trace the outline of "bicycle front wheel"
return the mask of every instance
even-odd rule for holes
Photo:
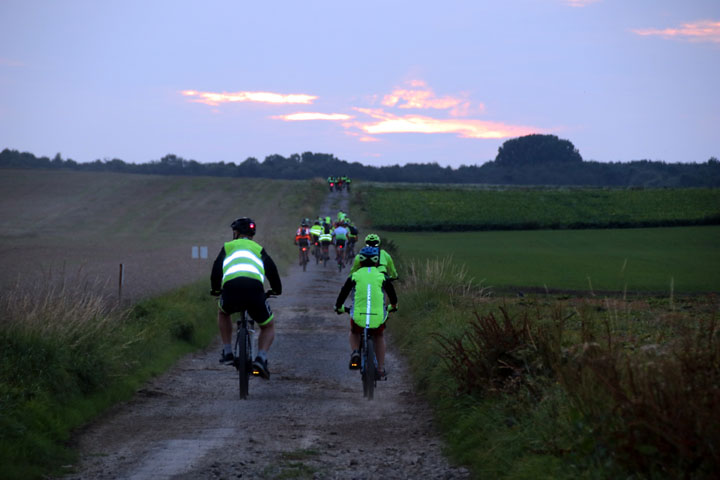
[[[246,327],[240,327],[238,331],[238,337],[237,341],[238,345],[238,355],[236,359],[239,377],[239,393],[240,399],[246,399],[249,393],[249,378],[251,374],[251,363],[250,336]]]

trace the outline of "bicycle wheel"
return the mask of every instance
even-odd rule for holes
[[[249,392],[249,380],[251,364],[250,336],[246,326],[242,326],[238,328],[237,339],[237,350],[238,354],[236,359],[239,376],[239,393],[240,399],[246,399]]]
[[[371,337],[368,337],[364,352],[364,364],[363,387],[364,395],[368,400],[372,400],[374,396],[374,389],[376,381],[376,369],[375,358],[374,343]]]

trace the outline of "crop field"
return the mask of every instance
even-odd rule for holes
[[[375,228],[391,231],[424,231],[517,230],[535,229],[639,227],[720,224],[720,189],[657,189],[505,188],[415,186],[385,187],[370,185],[361,189],[355,198],[371,217]]]
[[[628,292],[687,293],[720,291],[720,226],[715,226],[632,229],[500,231],[474,232],[381,232],[381,236],[392,240],[398,247],[403,262],[452,256],[453,261],[465,265],[469,275],[478,283],[503,290],[512,289],[535,289]]]
[[[119,294],[119,264],[124,270],[123,299],[137,298],[184,285],[209,276],[212,261],[224,242],[230,239],[229,223],[237,217],[249,216],[258,222],[257,239],[281,266],[296,255],[291,240],[299,218],[313,214],[325,194],[324,185],[306,181],[138,175],[126,174],[28,170],[1,170],[0,180],[0,289],[17,284],[46,284],[48,279],[99,284],[110,294]],[[192,246],[208,246],[208,259],[192,259]]]

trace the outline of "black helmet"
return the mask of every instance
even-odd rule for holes
[[[232,230],[237,231],[238,233],[250,236],[254,236],[256,231],[256,226],[255,222],[251,219],[247,217],[243,217],[235,220],[231,225]]]

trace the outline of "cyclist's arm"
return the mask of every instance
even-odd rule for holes
[[[261,253],[261,258],[264,264],[265,274],[268,281],[272,290],[279,296],[282,292],[282,285],[278,270],[274,262],[264,249],[263,249]]]
[[[397,305],[398,300],[396,292],[392,283],[388,278],[383,283],[383,288],[389,297],[389,301],[391,305]]]
[[[225,257],[225,251],[224,247],[223,247],[216,258],[213,264],[211,275],[211,290],[217,292],[221,290],[222,279],[223,275],[223,270],[222,268]]]
[[[350,293],[354,287],[356,282],[352,278],[348,277],[346,281],[341,290],[337,298],[335,305],[338,309],[342,306]]]
[[[353,264],[351,268],[350,273],[351,274],[357,271],[360,267],[360,263],[359,256],[356,255],[354,258]]]
[[[393,259],[387,251],[383,250],[385,258],[385,264],[387,273],[390,279],[394,280],[398,278],[397,270],[396,270]]]

